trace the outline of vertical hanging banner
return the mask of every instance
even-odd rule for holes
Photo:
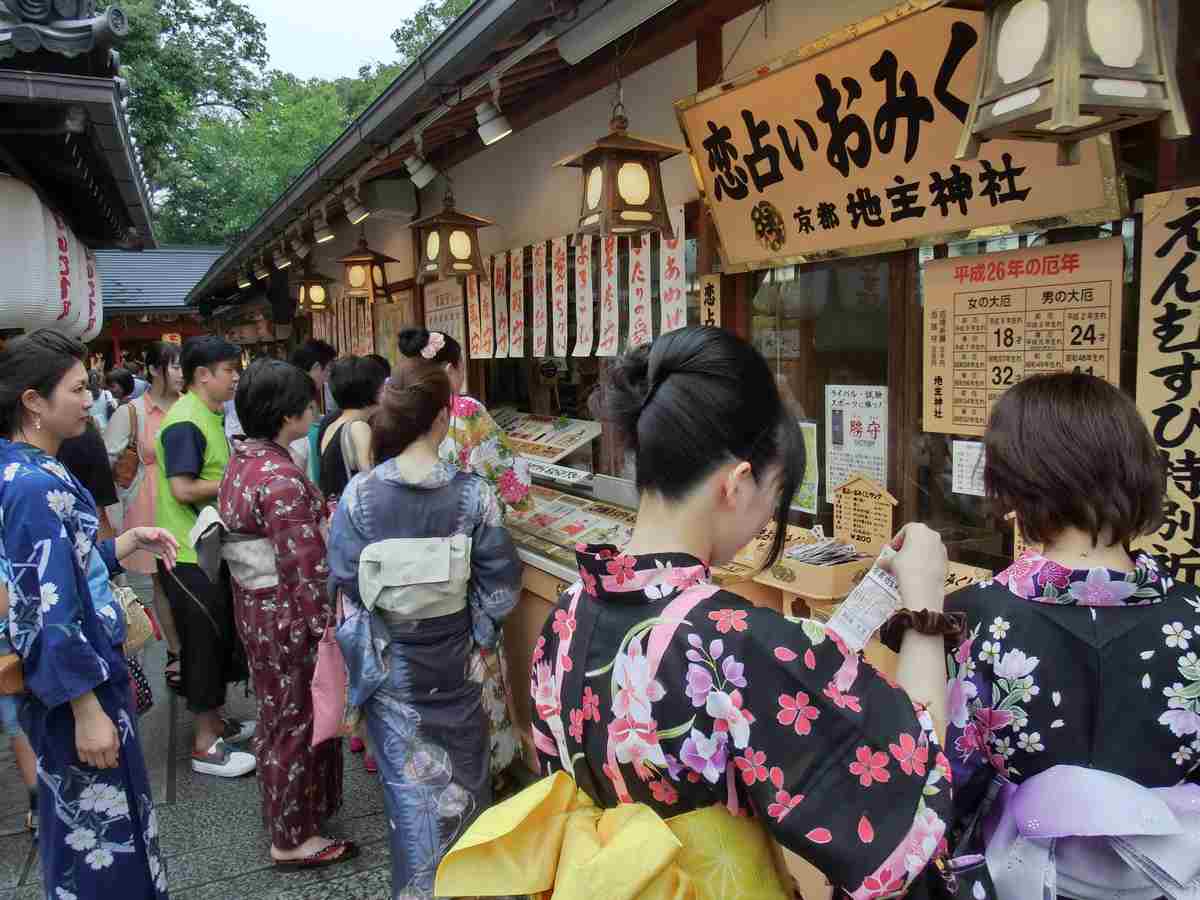
[[[553,357],[565,357],[568,353],[568,268],[567,239],[564,235],[551,241],[552,268],[551,272],[552,284],[552,315]]]
[[[620,319],[618,307],[619,290],[618,285],[618,238],[614,235],[609,235],[602,238],[600,286],[601,304],[597,351],[597,356],[615,356],[618,348],[619,328]]]
[[[1200,269],[1196,251],[1200,249],[1200,187],[1150,195],[1144,198],[1136,400],[1166,464],[1167,484],[1163,523],[1157,532],[1140,540],[1141,548],[1159,557],[1163,570],[1174,579],[1200,586],[1200,380],[1195,379],[1200,313],[1196,306]]]
[[[576,342],[573,355],[578,357],[591,355],[593,336],[593,287],[591,266],[592,248],[592,236],[576,236],[575,272],[576,282],[576,317],[577,321]]]
[[[495,358],[507,358],[509,354],[509,321],[508,298],[507,265],[507,253],[498,253],[493,258],[493,299],[495,315]]]
[[[524,357],[525,327],[524,278],[524,247],[512,250],[510,254],[510,316],[509,325],[510,345],[509,356],[515,358]]]
[[[675,236],[673,240],[662,239],[660,247],[660,334],[685,327],[687,317],[684,266],[685,226],[683,205],[669,209],[669,216]]]
[[[487,260],[484,260],[484,270],[478,280],[479,293],[480,341],[480,351],[477,358],[488,359],[493,358],[494,326],[494,319],[491,277],[487,264]]]
[[[628,345],[633,348],[649,342],[653,339],[652,316],[652,308],[649,278],[649,235],[634,235],[630,240],[629,264],[630,274],[629,297],[629,320],[630,324]]]
[[[533,246],[532,274],[533,292],[533,346],[532,353],[535,358],[547,357],[547,292],[546,247],[545,241],[540,241]]]
[[[480,332],[480,309],[478,275],[470,275],[467,279],[468,344],[470,359],[480,358],[481,337]]]

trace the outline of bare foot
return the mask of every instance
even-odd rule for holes
[[[317,835],[310,838],[297,847],[287,850],[283,850],[272,845],[270,853],[273,860],[279,862],[297,860],[319,853],[336,842],[332,839]]]

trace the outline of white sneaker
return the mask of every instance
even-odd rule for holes
[[[256,769],[256,759],[253,754],[230,750],[223,739],[217,739],[207,753],[201,754],[193,751],[191,763],[194,772],[222,777],[234,778],[246,775]]]

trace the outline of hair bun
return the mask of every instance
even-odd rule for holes
[[[411,358],[419,357],[428,342],[430,333],[427,329],[420,327],[415,327],[402,330],[398,336],[398,345],[402,354]]]

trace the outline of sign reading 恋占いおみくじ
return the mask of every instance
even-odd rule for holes
[[[1079,370],[1119,384],[1122,319],[1123,243],[1121,237],[1074,244],[1063,244],[935,261],[925,266],[924,431],[973,436],[983,435],[992,405],[1008,389],[1031,375]]]
[[[700,278],[701,285],[700,290],[701,295],[700,304],[700,325],[721,327],[721,275],[705,275]]]
[[[695,160],[720,237],[727,272],[800,261],[829,251],[862,254],[999,225],[1018,227],[1054,216],[1069,216],[1072,222],[1100,222],[1120,217],[1111,143],[1105,137],[1084,143],[1080,165],[1059,168],[1053,143],[991,141],[985,144],[977,160],[957,161],[954,156],[974,92],[980,56],[983,13],[931,8],[932,0],[914,0],[800,49],[771,64],[676,103],[677,114]]]
[[[836,489],[856,475],[864,476],[882,485],[887,482],[888,407],[886,386],[830,385],[826,388],[826,497],[832,502]]]
[[[1157,532],[1141,540],[1140,546],[1159,557],[1170,577],[1200,586],[1200,383],[1195,351],[1200,348],[1200,267],[1200,188],[1149,195],[1144,200],[1136,401],[1165,460],[1168,475],[1164,522]]]
[[[893,509],[897,504],[897,500],[879,484],[868,478],[856,474],[836,489],[833,498],[834,513],[833,518],[834,536],[842,544],[852,544],[859,553],[875,558],[891,540],[894,534]]]

